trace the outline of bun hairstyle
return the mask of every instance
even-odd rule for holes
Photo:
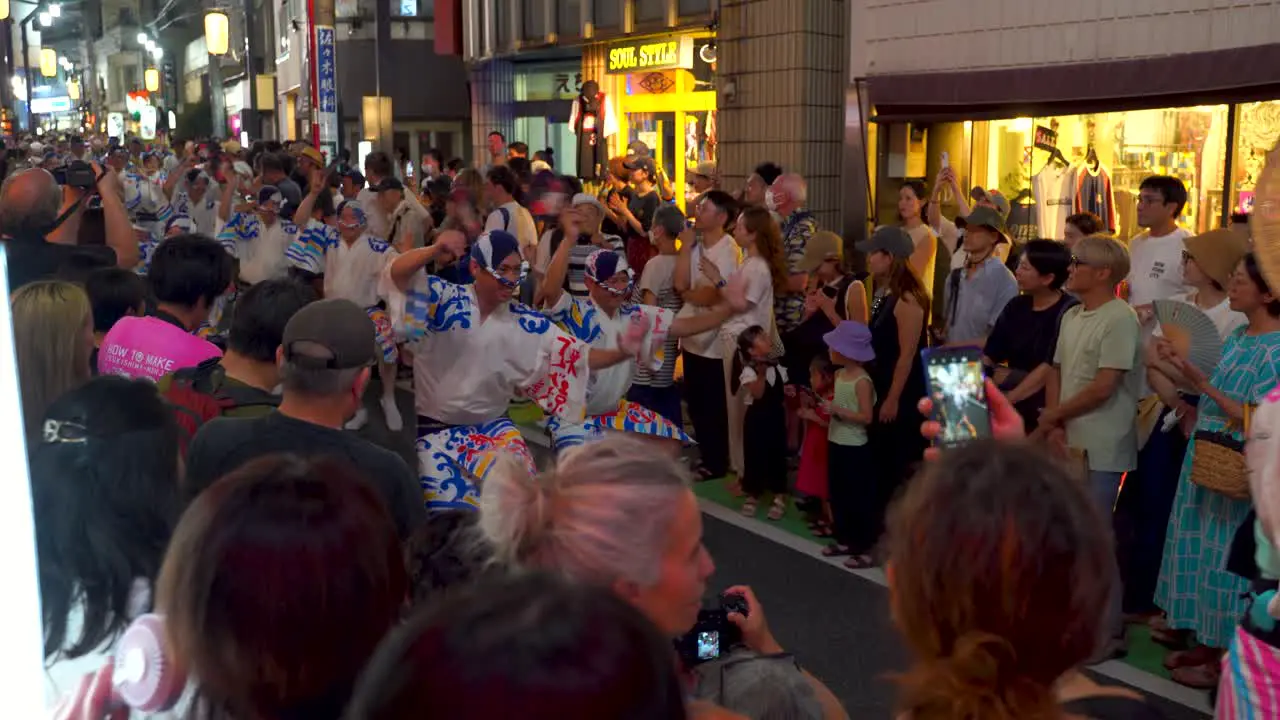
[[[495,561],[513,568],[541,569],[587,583],[608,585],[622,578],[644,587],[656,583],[674,516],[670,511],[683,494],[689,492],[690,481],[683,466],[641,439],[613,435],[561,454],[556,466],[530,481],[521,469],[511,466],[497,467],[486,481],[481,497],[480,529],[493,547]]]
[[[1088,661],[1104,639],[1107,610],[1116,572],[1109,528],[1081,483],[1032,447],[1007,443],[979,442],[949,452],[947,462],[930,464],[907,490],[890,514],[891,600],[894,617],[914,658],[912,667],[899,677],[901,713],[915,720],[950,720],[954,719],[1011,720],[1057,716],[1053,685],[1062,675]]]

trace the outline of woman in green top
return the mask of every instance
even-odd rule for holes
[[[844,566],[855,569],[865,569],[875,565],[870,553],[877,541],[882,519],[869,516],[884,505],[867,493],[877,493],[879,476],[867,437],[867,426],[873,419],[875,392],[871,379],[863,365],[875,358],[869,327],[858,321],[844,321],[824,336],[832,361],[840,368],[835,375],[834,394],[829,409],[831,418],[828,433],[828,491],[834,526],[834,542],[822,551],[825,556],[850,556]],[[873,481],[860,483],[850,474],[857,467],[862,477]]]

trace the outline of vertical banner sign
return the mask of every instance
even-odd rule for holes
[[[319,148],[325,155],[328,162],[332,162],[337,156],[339,130],[338,125],[338,99],[336,78],[335,41],[335,28],[331,25],[327,26],[317,25],[315,30],[316,44],[316,58],[317,102],[315,109],[319,127]]]

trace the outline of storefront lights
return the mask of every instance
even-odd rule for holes
[[[160,78],[159,71],[153,67],[148,67],[144,73],[144,81],[145,87],[148,92],[158,92],[160,87]]]
[[[149,40],[148,36],[144,33],[139,33],[136,37],[137,42],[141,45],[145,45]]]
[[[43,76],[51,78],[57,76],[58,63],[57,61],[58,57],[56,51],[51,48],[42,48],[40,54],[40,69]]]
[[[205,37],[208,54],[218,56],[225,55],[229,49],[229,18],[225,12],[218,10],[212,10],[205,15]]]
[[[163,55],[163,49],[158,46],[154,46],[151,50],[152,57],[156,60],[160,60]]]

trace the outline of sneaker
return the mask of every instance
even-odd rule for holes
[[[345,429],[350,430],[358,430],[364,427],[368,421],[368,414],[367,409],[361,407],[352,419],[345,424]]]
[[[388,397],[384,396],[380,402],[381,407],[383,411],[386,424],[388,429],[392,431],[400,431],[403,427],[403,421],[395,401],[395,397]]]

